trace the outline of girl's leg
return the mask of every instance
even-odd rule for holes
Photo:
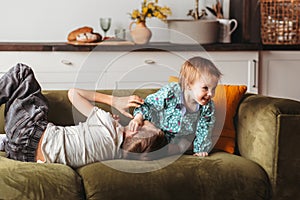
[[[8,157],[14,159],[24,161],[35,161],[35,152],[40,138],[46,127],[47,123],[48,105],[45,97],[41,94],[41,90],[40,86],[36,80],[32,70],[27,66],[22,64],[18,64],[12,68],[4,75],[0,79],[0,104],[5,103],[5,130],[8,140],[5,149]]]

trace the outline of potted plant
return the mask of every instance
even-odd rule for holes
[[[188,11],[187,15],[193,17],[193,19],[176,19],[168,20],[168,26],[170,30],[170,42],[175,43],[198,43],[203,44],[214,43],[218,41],[218,37],[219,23],[216,19],[206,19],[206,14],[207,16],[206,10],[202,9],[199,13],[199,0],[195,0],[195,8]],[[218,0],[216,5],[221,6]]]

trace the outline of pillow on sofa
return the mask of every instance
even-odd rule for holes
[[[215,150],[221,150],[230,153],[234,153],[235,145],[236,134],[233,119],[236,113],[236,110],[240,101],[242,97],[245,93],[248,87],[244,85],[218,85],[216,89],[215,97],[213,99],[215,103],[216,111],[216,120],[218,120],[218,116],[221,116],[219,121],[223,121],[225,116],[224,126],[223,124],[220,135],[219,133],[215,134],[215,137],[219,137],[214,147]],[[169,78],[169,82],[178,82],[178,77],[170,76]],[[217,127],[213,132],[218,132]],[[224,110],[225,109],[226,114],[224,117]],[[222,116],[222,111],[223,113],[223,119]],[[223,99],[226,98],[226,100]]]

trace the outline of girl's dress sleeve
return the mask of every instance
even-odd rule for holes
[[[194,153],[204,152],[208,152],[211,150],[212,142],[212,130],[214,126],[215,122],[215,107],[213,102],[212,100],[205,106],[204,106],[197,125],[196,136],[193,144],[194,148]]]
[[[148,120],[151,121],[151,113],[154,109],[154,111],[159,111],[165,108],[166,104],[166,100],[174,95],[173,93],[172,86],[174,84],[169,84],[163,87],[155,93],[149,95],[145,98],[144,103],[144,104],[137,108],[135,108],[133,114],[134,116],[140,113],[143,115],[144,120]]]

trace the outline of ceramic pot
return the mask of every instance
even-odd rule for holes
[[[170,30],[170,43],[189,44],[196,43],[203,44],[216,43],[218,40],[219,26],[219,22],[216,20],[182,20],[179,19],[175,20],[168,20],[168,27]]]
[[[129,30],[132,38],[134,42],[134,43],[139,44],[146,44],[150,41],[152,34],[151,30],[146,26],[145,22],[138,22],[140,23],[135,22],[131,22],[131,24],[129,26]]]

